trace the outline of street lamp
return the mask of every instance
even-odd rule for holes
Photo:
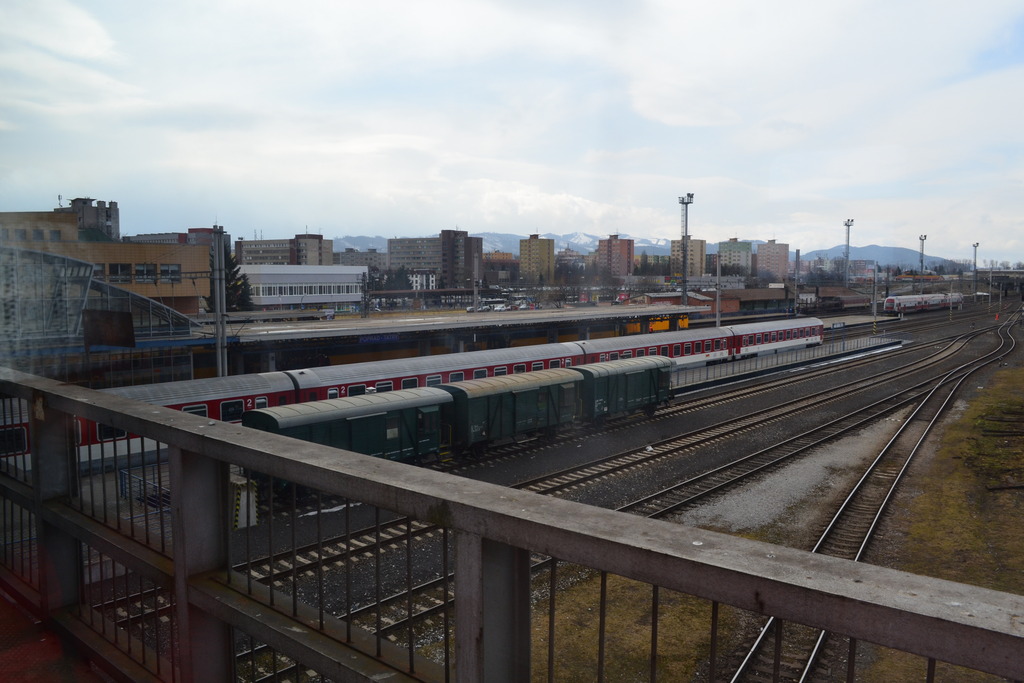
[[[974,296],[973,297],[975,304],[977,300],[977,249],[980,243],[976,242],[972,245],[974,250],[973,267],[973,282],[974,280],[973,292]]]
[[[846,230],[845,266],[844,285],[848,290],[849,286],[850,264],[850,231],[854,221],[853,219],[847,219],[844,223]]]
[[[921,283],[921,291],[923,294],[924,282],[923,278],[924,274],[924,245],[928,235],[919,235],[920,245],[920,255],[918,279]]]
[[[678,200],[682,207],[681,212],[683,250],[682,271],[682,305],[684,306],[688,303],[687,290],[688,264],[688,206],[693,202],[694,194],[689,193],[684,196],[680,196]]]

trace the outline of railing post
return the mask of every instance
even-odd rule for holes
[[[76,460],[71,417],[48,407],[42,395],[37,393],[32,400],[30,420],[30,438],[32,445],[32,483],[35,500],[35,516],[39,570],[39,583],[40,607],[45,618],[61,608],[77,604],[79,600],[81,567],[81,545],[75,537],[46,522],[41,511],[46,501],[70,498],[72,493],[72,473]]]
[[[174,561],[175,565],[174,585],[178,628],[179,661],[182,680],[186,682],[227,681],[233,677],[233,647],[230,628],[227,624],[191,605],[188,599],[189,578],[199,574],[224,569],[228,564],[227,488],[226,465],[216,460],[172,446],[169,450]]]
[[[491,683],[513,683],[530,679],[530,555],[528,551],[466,533],[456,533],[455,608],[456,620],[456,679],[460,681],[487,681]]]

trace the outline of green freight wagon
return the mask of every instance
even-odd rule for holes
[[[661,355],[627,359],[577,366],[572,369],[585,376],[581,387],[582,419],[589,421],[603,419],[642,410],[650,416],[659,404],[667,403],[671,398],[671,375],[673,360]]]
[[[381,458],[409,462],[415,462],[437,456],[442,446],[441,406],[452,402],[452,395],[438,388],[424,387],[376,394],[368,394],[254,410],[244,413],[242,421],[245,426]]]
[[[453,397],[453,403],[443,406],[443,423],[453,426],[452,446],[456,453],[467,450],[480,450],[485,443],[509,440],[542,432],[553,432],[563,425],[573,424],[577,416],[578,387],[583,376],[571,369],[551,369],[526,373],[478,379],[438,386]]]

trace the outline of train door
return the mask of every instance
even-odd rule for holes
[[[384,454],[387,437],[387,417],[385,413],[379,413],[373,415],[363,416],[349,419],[350,449],[359,453],[380,457]]]

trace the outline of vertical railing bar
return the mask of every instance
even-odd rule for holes
[[[268,584],[269,592],[269,602],[271,606],[275,606],[274,573],[275,569],[273,528],[274,528],[276,478],[271,475],[270,480],[268,499],[268,505],[269,509],[268,518],[268,548],[269,578]]]
[[[929,657],[928,660],[927,666],[926,683],[934,683],[935,679],[936,667],[936,659]]]
[[[150,547],[150,519],[149,490],[151,483],[148,479],[145,458],[144,439],[140,437],[140,458],[141,464],[139,468],[142,474],[143,486],[147,493],[143,497],[143,521],[145,529],[143,535],[145,546]],[[158,488],[155,493],[158,506],[160,502],[160,492]],[[130,451],[131,440],[129,438],[128,442]]]
[[[126,628],[125,628],[127,644],[127,651],[130,657],[132,654],[132,644],[133,638],[131,637],[132,615],[132,598],[131,587],[129,583],[129,573],[126,567],[117,563],[121,566],[123,574],[124,596],[123,595],[124,610],[126,617]],[[116,601],[115,603],[115,617],[116,615]]]
[[[148,591],[144,588],[142,575],[138,575],[138,583],[140,595],[140,603],[141,607],[140,612],[140,642],[142,654],[142,662],[145,667],[147,660],[147,654],[149,649],[146,645],[146,636],[150,628],[148,624],[150,620],[149,613],[155,618],[155,601],[152,612],[148,609],[146,600]]]
[[[79,541],[81,555],[83,559],[83,567],[79,577],[79,599],[76,606],[77,618],[84,623],[87,623],[84,609],[84,605],[89,604],[90,585],[87,580],[90,573],[91,556],[88,547],[81,541]]]
[[[849,644],[847,668],[847,678],[846,676],[847,683],[854,683],[855,679],[855,661],[857,641],[854,637],[849,638]]]
[[[255,678],[256,667],[255,656],[255,648],[256,650],[255,640],[253,636],[249,634],[249,647],[250,669],[250,674],[254,680]]]
[[[103,493],[104,521],[109,523],[107,512],[108,508],[107,475],[106,471],[107,467],[107,452],[112,448],[114,452],[113,463],[111,470],[115,478],[115,519],[114,528],[123,533],[121,526],[121,520],[122,516],[121,507],[121,497],[116,494],[117,458],[116,440],[111,440],[106,442],[102,442],[101,449],[101,469],[100,474]]]
[[[719,615],[719,605],[718,601],[713,601],[711,608],[711,631],[709,661],[709,673],[708,680],[713,681],[717,680],[717,658]]]
[[[245,531],[244,540],[246,563],[246,574],[247,594],[252,595],[252,528],[255,522],[251,517],[252,512],[258,512],[258,493],[250,503],[250,507],[247,512],[247,523]],[[250,493],[254,490],[250,471],[246,469],[246,483],[247,489]],[[227,571],[231,571],[229,566]]]
[[[408,636],[407,652],[408,650],[408,668],[410,673],[415,673],[415,647],[413,621],[413,593],[412,570],[412,521],[410,517],[406,517],[406,579]]]
[[[167,514],[165,511],[165,506],[161,505],[160,522],[159,526],[161,539],[160,546],[161,553],[167,553]],[[162,447],[158,443],[157,452],[157,462],[158,484],[161,494],[165,487],[164,468],[160,467],[159,463],[163,460]],[[167,480],[167,490],[170,490],[172,483]]]
[[[161,653],[161,644],[163,640],[161,637],[161,595],[159,586],[154,582],[152,586],[154,614],[154,636],[156,645],[154,649],[156,660],[156,671],[159,677],[161,671],[161,664],[162,660]]]
[[[136,540],[136,533],[135,524],[132,519],[134,506],[131,491],[131,480],[129,476],[128,481],[129,485],[128,490],[129,496],[125,502],[127,506],[127,512],[123,515],[127,529],[127,535],[134,540]],[[128,474],[132,469],[132,453],[131,440],[126,432],[124,443],[125,443],[125,467]],[[114,448],[113,470],[115,477],[120,475],[121,471],[119,467],[117,452],[117,440],[116,438],[111,442]],[[121,530],[122,515],[118,514],[118,529]]]
[[[451,671],[451,639],[449,619],[450,571],[449,565],[448,546],[448,527],[442,527],[441,541],[442,545],[442,576],[444,608],[442,612],[443,638],[445,682],[450,683]]]
[[[773,681],[777,683],[781,678],[781,661],[783,637],[783,620],[776,618],[774,621],[775,629],[773,672]]]
[[[557,568],[558,560],[551,556],[550,561],[549,582],[548,635],[547,660],[548,658],[547,673],[549,683],[553,683],[554,679],[555,645],[555,618],[557,579]]]
[[[602,570],[600,574],[599,622],[598,623],[598,664],[597,679],[598,683],[603,683],[605,679],[605,662],[606,644],[605,640],[607,624],[607,580],[608,576],[607,571]]]
[[[375,528],[374,532],[375,542],[374,560],[375,600],[376,605],[375,616],[376,621],[375,626],[375,639],[376,647],[375,651],[378,658],[382,656],[382,618],[381,601],[382,597],[381,588],[381,575],[382,571],[381,562],[381,521],[380,508],[375,505]]]
[[[291,529],[291,574],[292,596],[292,617],[297,616],[298,612],[298,584],[297,535],[297,518],[296,514],[297,504],[297,493],[298,485],[292,481],[291,486],[291,505],[290,509]]]
[[[318,617],[319,629],[323,630],[325,626],[324,583],[323,531],[322,526],[323,508],[322,491],[317,488],[316,495],[317,514],[316,519],[317,547],[317,564],[316,568],[317,576],[317,591]]]
[[[659,605],[660,591],[658,585],[652,585],[651,620],[650,672],[649,676],[651,683],[655,683],[657,678],[658,629],[659,613]]]
[[[344,511],[345,523],[345,568],[344,577],[345,583],[346,641],[351,643],[352,637],[352,589],[351,564],[352,554],[351,531],[351,499],[346,496]]]

